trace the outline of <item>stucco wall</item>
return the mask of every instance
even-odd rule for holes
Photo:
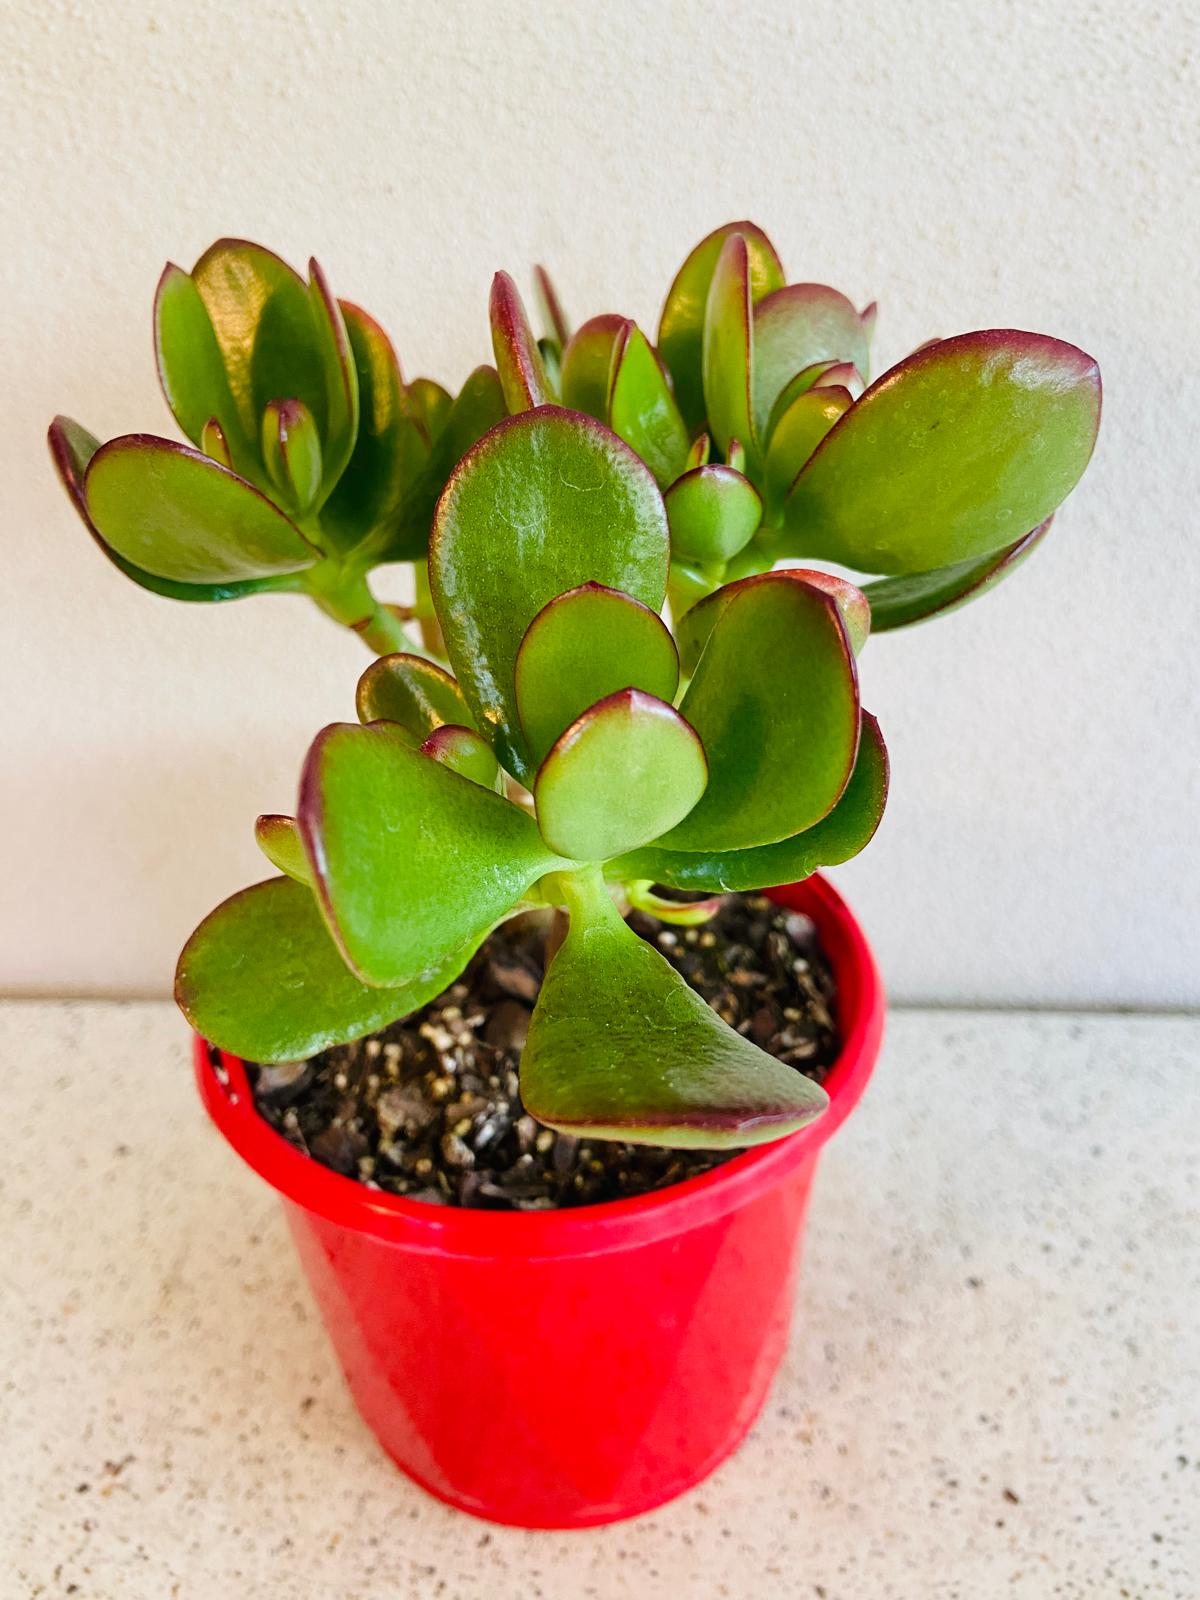
[[[0,530],[1,988],[159,993],[181,938],[215,899],[263,872],[249,830],[256,811],[291,808],[300,755],[317,725],[348,713],[363,649],[293,598],[193,609],[150,598],[121,581],[91,548],[50,476],[42,435],[53,412],[66,409],[101,434],[168,427],[150,358],[149,299],[165,258],[187,264],[220,233],[260,238],[297,262],[316,252],[339,293],[369,306],[392,331],[407,369],[459,381],[487,351],[486,292],[493,269],[546,261],[574,313],[621,308],[650,325],[683,250],[718,221],[749,214],[773,234],[790,273],[882,302],[876,355],[886,365],[926,337],[987,325],[1051,330],[1100,358],[1107,407],[1097,458],[1044,550],[1006,589],[953,618],[871,644],[863,661],[866,702],[880,715],[893,752],[894,800],[872,851],[838,875],[870,929],[895,995],[943,1001],[1198,1002],[1198,722],[1200,235],[1196,198],[1200,39],[1194,7],[1132,3],[771,3],[759,6],[338,3],[10,0],[0,18],[2,469],[4,528]]]

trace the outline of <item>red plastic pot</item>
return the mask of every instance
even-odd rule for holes
[[[219,1073],[197,1039],[196,1070],[204,1105],[235,1150],[279,1191],[303,1263],[359,1409],[387,1452],[410,1477],[439,1498],[483,1518],[529,1527],[562,1528],[606,1523],[649,1510],[699,1482],[737,1446],[759,1412],[788,1338],[801,1231],[818,1151],[856,1103],[875,1064],[885,1001],[869,947],[845,904],[826,882],[816,877],[773,893],[773,898],[814,918],[836,975],[843,1051],[827,1083],[831,1108],[810,1127],[658,1194],[569,1210],[517,1214],[435,1207],[370,1190],[311,1161],[270,1128],[253,1107],[243,1064],[226,1055]]]

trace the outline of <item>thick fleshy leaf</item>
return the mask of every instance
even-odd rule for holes
[[[381,723],[368,728],[338,723],[320,732],[308,754],[302,774],[298,818],[324,910],[347,962],[365,982],[388,986],[425,980],[461,949],[479,941],[545,872],[562,868],[565,863],[545,845],[530,813],[419,753]]]
[[[449,657],[472,711],[472,723],[491,740],[502,764],[519,779],[532,776],[534,764],[519,723],[514,678],[516,653],[530,622],[551,599],[590,580],[624,591],[657,612],[664,601],[670,544],[661,497],[647,468],[612,432],[584,416],[548,406],[508,420],[493,428],[458,465],[439,503],[429,557],[430,586]]]
[[[828,1104],[824,1090],[731,1030],[657,951],[625,924],[602,886],[572,879],[564,883],[570,910],[570,929],[543,982],[520,1063],[521,1094],[529,1113],[544,1123],[572,1134],[656,1144],[710,1148],[747,1146],[778,1138],[812,1121]]]
[[[762,521],[763,500],[749,480],[728,466],[713,464],[694,468],[675,480],[664,497],[671,537],[672,552],[687,562],[723,562],[737,553],[750,541]]]
[[[417,377],[407,387],[407,399],[413,415],[423,427],[430,441],[435,441],[447,424],[453,405],[453,398],[448,390],[436,380],[426,377]]]
[[[838,865],[859,853],[873,838],[885,808],[889,778],[888,757],[876,718],[864,712],[855,768],[847,787],[831,813],[811,828],[776,843],[742,850],[683,852],[652,845],[610,863],[607,871],[615,878],[647,879],[677,890],[712,892],[747,891],[798,882],[823,867]]]
[[[711,458],[711,438],[707,432],[702,432],[693,440],[689,450],[686,464],[688,470],[707,465]]]
[[[864,592],[846,579],[815,569],[788,567],[769,572],[772,580],[807,584],[829,595],[837,605],[852,650],[859,655],[871,630],[871,612]],[[755,571],[740,578],[732,578],[695,604],[680,621],[676,635],[682,670],[687,677],[694,673],[701,654],[715,624],[731,602],[745,587],[748,578],[760,576]]]
[[[544,267],[537,265],[534,269],[535,284],[544,326],[549,336],[553,338],[560,353],[565,349],[570,336],[570,332],[560,299],[549,275]]]
[[[823,360],[801,370],[786,382],[773,404],[763,437],[764,448],[769,445],[779,421],[797,398],[817,385],[824,374],[839,364]]]
[[[311,507],[320,490],[322,474],[322,458],[321,443],[313,417],[303,403],[295,400],[272,401],[263,413],[262,448],[265,465],[273,486],[285,506],[301,515]]]
[[[397,653],[377,658],[359,678],[356,693],[356,711],[362,724],[385,721],[397,724],[409,730],[419,743],[443,725],[470,725],[470,713],[459,686],[451,675],[431,661],[415,655]]]
[[[865,370],[868,357],[867,337],[859,315],[852,303],[836,290],[819,284],[792,284],[766,297],[755,307],[753,315],[754,362],[754,415],[759,435],[765,438],[772,409],[784,386],[803,370],[823,361],[854,363],[860,371]]]
[[[628,320],[616,315],[604,314],[586,321],[571,338],[564,351],[561,372],[561,392],[564,405],[603,422],[607,421],[614,363]]]
[[[752,301],[749,254],[745,238],[736,234],[726,241],[719,255],[710,287],[703,334],[703,380],[708,422],[714,440],[725,453],[728,461],[744,471],[733,450],[734,441],[744,450],[752,469],[758,468],[752,398],[754,390],[754,350],[752,332]]]
[[[1007,547],[1046,518],[1074,487],[1090,458],[1099,421],[1101,392],[1097,364],[1078,348],[1038,334],[999,330],[966,334],[933,345],[909,357],[879,379],[831,430],[798,476],[785,508],[790,552],[823,558],[865,572],[898,575],[959,564]]]
[[[300,587],[301,579],[289,576],[251,579],[219,584],[197,584],[177,582],[151,573],[124,558],[105,541],[90,515],[84,492],[84,477],[89,463],[100,447],[96,437],[70,418],[58,416],[48,429],[48,445],[61,482],[95,544],[114,566],[142,588],[164,597],[194,603],[208,603],[240,598],[252,593],[291,590]]]
[[[824,368],[814,382],[813,388],[836,389],[844,389],[853,398],[860,397],[864,389],[864,383],[860,369],[854,363],[848,362],[833,364]]]
[[[543,362],[519,293],[511,277],[506,272],[498,272],[493,281],[490,304],[493,351],[508,410],[514,415],[543,405],[552,399]]]
[[[295,819],[280,814],[262,814],[255,821],[255,839],[261,851],[270,863],[289,877],[312,888],[314,880],[311,866],[304,851],[303,842]]]
[[[125,559],[148,572],[183,583],[212,584],[298,572],[313,565],[319,554],[285,515],[250,484],[192,449],[146,435],[128,435],[107,442],[91,458],[83,487],[89,512],[103,540]]]
[[[429,462],[429,443],[424,424],[413,416],[393,345],[381,326],[357,306],[342,301],[341,309],[357,377],[360,413],[354,449],[347,466],[321,512],[322,532],[341,553],[356,547],[372,536],[381,539],[399,518],[407,490]]]
[[[1039,545],[1051,526],[1051,516],[1010,547],[982,558],[927,572],[883,579],[865,586],[863,593],[869,606],[874,632],[884,632],[911,625],[950,611],[986,593],[1016,569]]]
[[[852,397],[845,388],[813,386],[798,395],[774,427],[767,450],[763,481],[766,500],[773,513],[782,507],[797,475],[825,436],[852,404]]]
[[[154,332],[158,372],[165,397],[183,433],[200,447],[206,426],[215,419],[228,448],[229,462],[235,471],[257,478],[262,474],[256,422],[235,401],[222,353],[208,310],[192,277],[173,263],[168,263],[159,281],[154,302]]]
[[[772,843],[812,826],[833,809],[853,770],[860,720],[855,662],[838,607],[829,595],[805,583],[770,573],[742,581],[720,609],[679,709],[702,739],[711,774],[705,795],[689,816],[662,841],[668,848],[683,850],[731,850]]]
[[[441,763],[457,774],[488,789],[502,792],[502,774],[490,745],[473,729],[462,725],[444,724],[429,735],[420,746],[420,754]]]
[[[213,417],[202,427],[199,445],[202,453],[218,464],[233,470],[232,456],[226,436],[217,418]]]
[[[547,844],[560,855],[576,860],[601,862],[660,837],[691,811],[707,785],[706,755],[695,733],[669,703],[635,689],[623,689],[587,709],[556,741],[538,771],[534,791],[538,825]]]
[[[222,238],[203,253],[190,274],[210,318],[244,436],[257,442],[260,417],[272,399],[295,398],[307,405],[324,437],[328,421],[329,382],[326,357],[330,355],[328,324],[315,315],[315,297],[301,277],[274,253],[248,241]],[[222,414],[210,406],[210,414]]]
[[[324,424],[320,431],[323,467],[321,499],[328,496],[342,476],[354,450],[359,423],[360,405],[356,365],[340,305],[332,293],[322,269],[314,258],[310,258],[308,287],[313,316],[315,344],[324,375],[325,401]]]
[[[674,639],[658,614],[628,595],[590,582],[555,598],[533,619],[520,645],[515,666],[515,690],[519,718],[533,762],[539,765],[558,736],[589,707],[624,688],[636,688],[667,702],[672,701],[678,686],[679,664]]]
[[[329,933],[312,892],[302,884],[282,876],[240,891],[214,910],[191,935],[178,961],[174,997],[190,1023],[205,1039],[234,1054],[259,1063],[298,1060],[382,1028],[434,998],[453,981],[474,952],[466,946],[420,981],[403,987],[367,987],[347,967]]]
[[[608,420],[614,431],[637,451],[664,489],[684,470],[689,447],[689,436],[657,357],[638,326],[627,322],[614,357]]]
[[[690,253],[668,291],[659,325],[657,346],[674,379],[675,397],[689,430],[697,428],[704,419],[703,346],[706,307],[717,260],[728,237],[738,233],[745,239],[748,254],[751,297],[755,303],[784,285],[784,272],[775,251],[766,235],[752,223],[743,221],[724,225],[707,236]]]

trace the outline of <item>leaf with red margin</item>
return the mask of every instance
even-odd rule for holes
[[[91,458],[83,485],[89,515],[105,543],[139,568],[177,582],[212,585],[300,572],[314,565],[320,555],[282,511],[246,481],[192,449],[146,435],[126,435],[103,444]]]
[[[755,306],[753,316],[754,364],[754,417],[760,437],[766,437],[768,420],[780,392],[796,374],[818,362],[829,361],[853,364],[861,372],[868,361],[868,341],[860,316],[851,302],[837,290],[820,284],[792,284],[768,296]]]
[[[759,466],[753,411],[754,375],[754,349],[752,333],[752,303],[749,254],[745,238],[734,234],[723,246],[714,269],[706,308],[703,338],[703,383],[708,425],[714,440],[737,470],[745,470],[732,449],[735,440],[746,453],[752,476]]]
[[[900,575],[960,564],[1005,548],[1045,519],[1075,486],[1091,457],[1099,422],[1102,391],[1096,362],[1076,347],[1044,336],[1010,330],[989,330],[942,341],[903,360],[871,386],[826,436],[797,478],[787,501],[785,554],[816,556],[863,572]]]
[[[880,633],[911,625],[951,611],[987,593],[1025,561],[1043,540],[1054,518],[1049,517],[1010,547],[982,558],[931,571],[884,579],[865,585],[863,592],[870,607],[873,631]]]
[[[301,777],[298,819],[325,916],[348,965],[365,983],[386,986],[423,982],[465,947],[474,945],[506,915],[541,875],[568,865],[545,845],[530,813],[413,749],[398,731],[381,722],[370,727],[336,723],[322,730],[310,748]]]
[[[625,330],[630,325],[628,319],[612,314],[605,314],[590,319],[579,328],[565,347],[561,373],[562,397],[565,406],[607,423],[614,362]]]
[[[671,633],[657,613],[623,592],[590,582],[556,597],[530,622],[517,653],[514,672],[518,714],[533,762],[539,765],[559,735],[591,706],[624,688],[635,688],[669,702],[673,700],[679,681],[679,659]]]
[[[557,739],[539,768],[533,791],[538,825],[544,839],[557,854],[574,860],[601,862],[656,839],[686,817],[703,794],[707,780],[706,754],[695,732],[666,701],[628,687],[587,708]]]
[[[548,333],[555,341],[560,352],[565,348],[570,337],[570,331],[559,296],[549,275],[544,267],[537,265],[534,269],[535,284],[545,327]]]
[[[543,982],[520,1063],[521,1094],[528,1111],[541,1122],[573,1135],[679,1147],[734,1148],[776,1139],[812,1121],[828,1104],[823,1089],[767,1054],[725,1024],[659,953],[625,924],[601,883],[578,874],[562,880],[571,918],[568,933]]]
[[[457,774],[487,789],[500,793],[504,792],[503,776],[490,745],[471,727],[446,723],[434,730],[420,745],[420,754],[441,763]]]
[[[673,554],[685,562],[712,563],[728,561],[748,544],[762,522],[763,502],[758,490],[743,475],[727,465],[711,464],[689,469],[672,484],[664,498],[670,528]]]
[[[860,716],[855,660],[839,609],[830,594],[781,574],[769,573],[743,580],[719,608],[679,709],[701,739],[709,761],[710,783],[696,808],[661,841],[666,848],[687,851],[732,850],[773,843],[809,828],[832,810],[850,778],[856,756]]]
[[[422,657],[405,653],[395,653],[376,659],[361,675],[356,688],[356,713],[363,724],[385,721],[404,727],[420,742],[443,725],[470,725],[470,714],[461,690],[454,678],[437,664]]]
[[[189,938],[179,959],[175,982],[175,1000],[192,1026],[208,1041],[238,1056],[257,1062],[296,1061],[375,1031],[425,1005],[451,983],[474,953],[475,946],[465,946],[421,980],[402,987],[366,986],[347,967],[329,933],[311,890],[287,876],[259,883],[230,897],[205,918]]]
[[[606,870],[613,879],[649,880],[677,890],[705,892],[743,892],[798,882],[821,868],[838,865],[858,854],[872,840],[884,813],[889,783],[889,761],[877,720],[864,710],[854,773],[833,810],[813,827],[774,844],[734,851],[707,851],[687,853],[652,845],[610,862]]]
[[[657,346],[674,380],[676,400],[689,430],[697,428],[705,418],[703,374],[703,333],[710,286],[720,252],[730,236],[738,233],[745,239],[748,253],[751,298],[755,303],[784,286],[784,272],[770,239],[754,223],[743,221],[726,224],[710,233],[692,250],[677,274],[667,294],[659,324]]]
[[[665,374],[653,349],[635,323],[627,322],[614,352],[607,420],[612,429],[632,447],[649,466],[661,488],[669,486],[685,468],[689,445],[688,435]]]
[[[270,863],[289,877],[312,888],[314,880],[311,866],[307,859],[297,823],[294,818],[278,814],[262,814],[256,819],[254,832],[257,845]]]
[[[48,430],[48,444],[61,482],[95,544],[116,568],[141,587],[164,597],[191,603],[214,603],[262,592],[291,592],[302,588],[302,581],[296,576],[277,576],[210,584],[179,582],[153,574],[123,557],[106,542],[91,517],[84,492],[84,478],[88,464],[100,448],[99,440],[71,419],[59,415]]]
[[[430,588],[452,666],[473,713],[473,724],[492,741],[503,767],[524,781],[535,768],[518,716],[515,683],[516,653],[532,619],[555,597],[590,580],[629,594],[657,613],[664,602],[669,556],[669,537],[661,497],[647,467],[615,434],[589,418],[551,406],[503,421],[479,441],[456,468],[438,505],[429,558]]]
[[[498,271],[493,280],[490,302],[490,310],[493,350],[508,410],[512,414],[523,413],[545,404],[552,399],[544,364],[515,283],[507,273]]]

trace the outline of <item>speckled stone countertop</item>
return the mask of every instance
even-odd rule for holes
[[[881,1067],[861,1109],[830,1146],[817,1180],[792,1349],[762,1418],[740,1452],[701,1487],[660,1512],[606,1531],[540,1535],[489,1527],[442,1507],[396,1473],[356,1417],[313,1311],[273,1197],[208,1127],[192,1090],[183,1024],[168,1004],[10,1003],[0,1008],[5,1111],[0,1194],[0,1599],[199,1600],[234,1592],[243,1600],[538,1600],[538,1596],[822,1600],[1195,1599],[1200,1592],[1200,1021],[1181,1017],[904,1012],[892,1016]]]

